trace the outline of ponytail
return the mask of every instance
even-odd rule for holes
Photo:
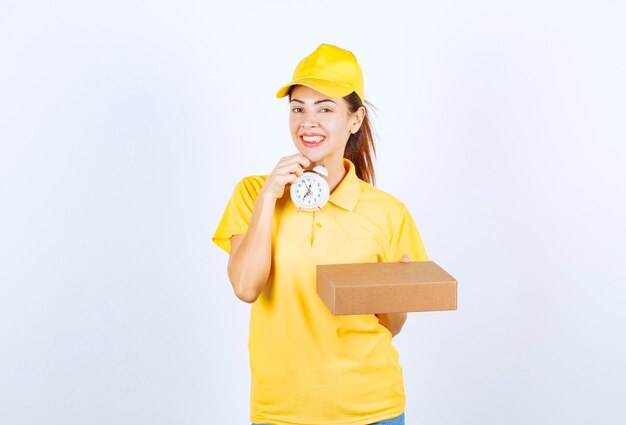
[[[354,92],[342,98],[346,101],[350,113],[355,113],[362,105],[366,111],[362,124],[356,133],[350,135],[344,153],[344,157],[354,163],[357,176],[361,179],[375,186],[375,174],[373,160],[376,155],[373,133],[368,108],[362,102],[359,96]],[[366,101],[369,106],[373,105]]]

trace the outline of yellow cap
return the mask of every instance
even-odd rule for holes
[[[290,87],[294,85],[304,85],[334,98],[343,97],[355,91],[364,103],[364,85],[362,71],[353,53],[349,51],[333,45],[320,44],[315,51],[300,61],[295,70],[291,82],[281,87],[276,93],[276,97],[281,98],[286,96]]]

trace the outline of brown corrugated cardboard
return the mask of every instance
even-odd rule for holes
[[[457,281],[433,261],[408,262],[317,265],[317,293],[334,315],[389,313],[447,310],[457,310]]]

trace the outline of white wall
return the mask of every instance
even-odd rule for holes
[[[378,186],[406,202],[414,216],[430,256],[459,279],[459,308],[456,312],[412,313],[401,334],[394,339],[404,369],[407,398],[407,424],[563,424],[620,423],[626,419],[621,403],[625,378],[625,226],[626,6],[618,1],[557,1],[317,2],[193,2],[108,1],[99,3],[3,1],[0,11],[0,418],[2,424],[249,424],[248,305],[236,300],[226,276],[227,256],[209,241],[236,181],[244,175],[269,173],[279,157],[295,152],[288,133],[286,100],[273,98],[275,90],[290,79],[295,64],[322,42],[352,49],[365,71],[366,97],[378,107]]]

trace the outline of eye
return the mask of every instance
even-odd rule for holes
[[[332,112],[332,109],[325,107],[323,108],[319,111],[326,112]]]
[[[292,112],[297,113],[301,112],[302,108],[296,107],[292,109]]]

